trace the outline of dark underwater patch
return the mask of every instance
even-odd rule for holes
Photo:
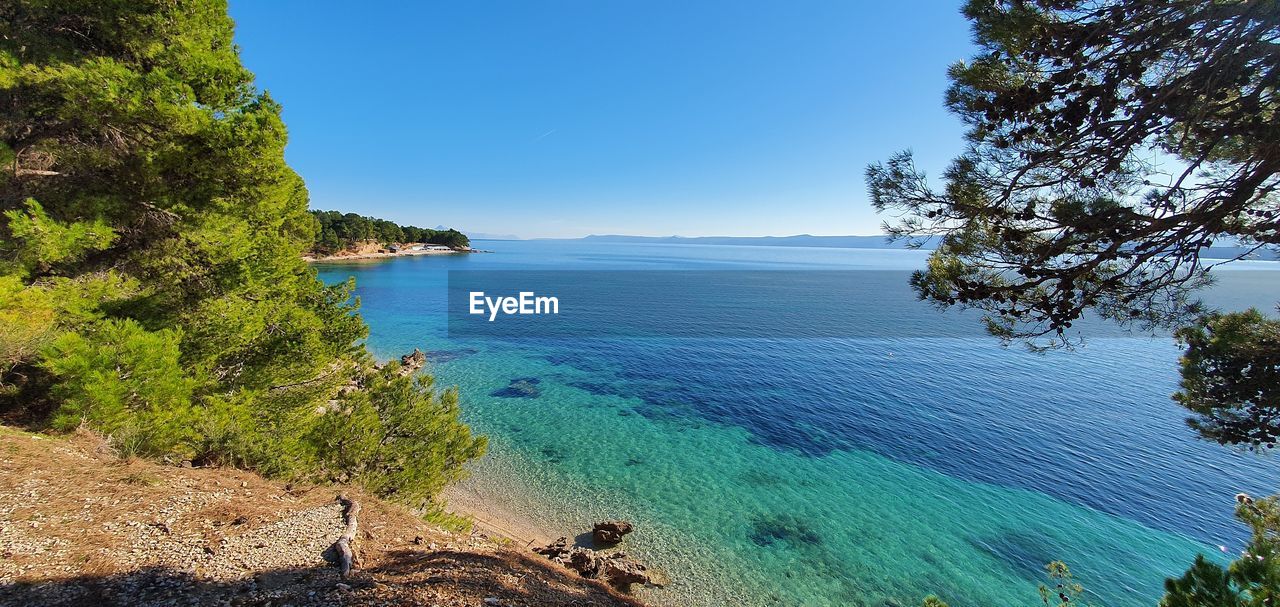
[[[473,348],[460,348],[449,350],[434,350],[425,352],[426,359],[432,363],[446,363],[477,354],[480,350]]]
[[[813,424],[798,423],[794,418],[776,415],[779,403],[771,402],[745,407],[741,401],[742,394],[735,394],[734,400],[719,398],[713,393],[697,392],[689,387],[667,383],[628,383],[629,391],[621,396],[638,398],[642,403],[634,407],[636,413],[650,420],[672,423],[681,431],[690,427],[701,427],[701,423],[691,423],[690,420],[701,420],[715,424],[746,428],[751,434],[751,443],[777,450],[817,458],[827,456],[836,451],[855,447],[832,432]],[[597,386],[601,391],[608,388]]]
[[[795,549],[818,546],[823,543],[821,535],[806,522],[794,516],[793,515],[772,515],[754,518],[751,523],[751,529],[749,533],[749,539],[758,546],[765,547],[781,545]]]
[[[645,398],[639,406],[634,407],[634,412],[645,418],[655,421],[673,421],[686,420],[694,416],[694,412],[690,411],[685,407],[652,400]]]
[[[801,420],[794,416],[778,416],[778,409],[791,409],[786,401],[799,395],[755,395],[737,390],[714,390],[701,381],[679,381],[680,369],[665,365],[652,367],[638,366],[622,352],[604,349],[587,352],[555,352],[541,357],[555,365],[566,365],[585,370],[597,369],[610,371],[604,380],[593,378],[568,380],[565,384],[597,396],[631,398],[640,400],[633,412],[651,420],[671,423],[677,432],[702,425],[690,420],[699,420],[715,424],[745,428],[751,433],[750,442],[772,449],[816,458],[827,456],[837,451],[860,447],[847,439],[848,434],[824,427],[832,421],[826,418]],[[601,364],[616,357],[618,365]]]
[[[653,382],[668,381],[670,378],[669,374],[665,373],[660,369],[648,369],[631,367],[633,368],[625,368],[618,371],[618,376],[627,380],[641,382],[649,381]]]
[[[540,390],[537,385],[542,381],[535,377],[523,377],[510,380],[508,386],[494,391],[490,393],[491,396],[505,398],[537,398],[540,394]]]
[[[836,451],[843,449],[843,446],[813,442],[798,441],[775,434],[764,433],[762,428],[755,426],[744,426],[747,430],[753,432],[749,439],[751,444],[770,448],[777,451],[791,453],[813,458],[819,458],[827,456]]]
[[[578,353],[551,353],[540,356],[541,358],[550,364],[556,366],[566,366],[589,372],[602,372],[607,371],[607,366],[603,364],[593,356],[585,355]]]
[[[787,480],[778,474],[763,470],[749,470],[739,475],[743,482],[750,486],[757,487],[775,487],[787,484]]]
[[[540,452],[546,461],[550,463],[557,464],[563,462],[566,456],[557,446],[548,446],[542,448]]]
[[[968,537],[967,542],[973,547],[990,555],[1006,565],[1011,570],[1020,576],[1032,580],[1043,580],[1045,566],[1058,558],[1051,546],[1047,545],[1039,535],[1025,532],[1004,531],[989,537]]]
[[[565,382],[570,386],[587,392],[596,396],[630,396],[620,385],[606,382],[579,381]]]

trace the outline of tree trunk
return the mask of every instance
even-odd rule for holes
[[[344,516],[346,527],[343,533],[335,543],[334,548],[338,556],[341,577],[345,579],[349,576],[357,559],[354,551],[353,544],[357,531],[358,520],[357,519],[360,509],[359,503],[343,495],[339,495],[337,499],[344,507]]]

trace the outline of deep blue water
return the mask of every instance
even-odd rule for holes
[[[1073,352],[1034,354],[978,334],[972,317],[937,311],[913,298],[905,279],[925,258],[915,251],[722,246],[489,241],[476,244],[494,253],[318,266],[325,281],[355,276],[374,352],[388,358],[421,346],[443,383],[460,385],[468,421],[493,438],[492,454],[477,467],[478,482],[517,510],[576,529],[601,516],[627,516],[642,523],[631,550],[668,569],[672,585],[645,598],[670,604],[913,605],[931,591],[958,605],[1018,605],[1033,602],[1045,562],[1065,559],[1098,601],[1110,605],[1154,605],[1164,577],[1180,573],[1198,551],[1221,556],[1218,544],[1237,551],[1245,532],[1230,516],[1235,492],[1273,493],[1280,478],[1274,459],[1231,451],[1196,439],[1169,395],[1176,390],[1178,347],[1166,336],[1103,337]],[[866,272],[844,308],[830,311],[832,322],[861,323],[848,337],[793,338],[448,339],[445,290],[448,270],[666,270],[836,270]],[[1274,264],[1257,263],[1222,272],[1206,299],[1222,307],[1271,306],[1280,298],[1280,275]],[[786,301],[736,299],[720,305],[751,308],[786,306]]]

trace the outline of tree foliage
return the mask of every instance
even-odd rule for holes
[[[885,228],[899,238],[935,237],[938,245],[926,268],[911,279],[920,296],[939,305],[979,308],[990,331],[1006,339],[1026,338],[1036,347],[1060,346],[1073,339],[1066,331],[1087,312],[1144,329],[1230,322],[1208,314],[1192,293],[1208,283],[1211,264],[1201,254],[1216,241],[1246,245],[1246,252],[1280,246],[1280,207],[1275,190],[1280,181],[1280,97],[1280,12],[1274,2],[1113,0],[971,0],[965,7],[981,51],[974,59],[951,66],[947,106],[968,125],[966,151],[947,168],[940,190],[931,186],[907,152],[867,168],[867,181],[875,208],[898,217]],[[1215,405],[1215,417],[1192,422],[1223,442],[1271,440],[1266,411],[1239,400],[1231,410]],[[1228,394],[1232,376],[1209,377],[1217,368],[1192,364],[1186,403],[1198,414],[1211,408],[1194,391],[1209,384]],[[1213,355],[1194,351],[1207,341],[1188,338],[1188,361],[1207,360]],[[1230,416],[1236,429],[1224,432],[1221,423]],[[1267,350],[1236,348],[1237,354]]]
[[[487,441],[473,438],[465,428],[451,422],[459,413],[457,390],[435,391],[432,377],[404,374],[398,364],[392,363],[366,377],[364,389],[342,403],[343,414],[327,416],[324,423],[317,427],[317,439],[324,447],[321,452],[324,468],[336,482],[357,481],[373,490],[419,507],[425,507],[432,496],[450,482],[458,479],[464,462],[483,454]]]
[[[41,364],[60,380],[53,387],[51,396],[60,402],[52,421],[53,427],[70,431],[82,424],[88,424],[117,438],[127,452],[153,455],[183,452],[192,419],[191,400],[194,381],[183,370],[179,361],[180,332],[173,330],[147,331],[134,321],[110,319],[79,332],[65,332],[46,348]]]
[[[337,211],[310,211],[317,222],[316,239],[311,251],[322,254],[331,254],[342,250],[351,249],[363,243],[376,242],[388,245],[406,243],[425,243],[441,245],[456,249],[462,249],[471,246],[468,237],[455,229],[437,230],[412,226],[402,226],[390,221],[349,213],[343,214]]]
[[[345,389],[373,371],[374,362],[360,343],[368,330],[356,312],[350,284],[323,285],[300,256],[313,245],[317,232],[302,179],[283,161],[286,133],[277,102],[256,89],[234,46],[225,0],[10,0],[0,8],[0,412],[65,428],[88,422],[135,452],[255,467],[270,474],[325,477],[334,472],[316,428],[331,427],[366,399]],[[484,446],[459,419],[456,407],[441,407],[430,383],[419,383],[394,394],[405,401],[374,411],[410,417],[449,440],[422,451],[427,462],[376,487],[385,494],[434,491]]]
[[[1280,598],[1280,536],[1280,499],[1274,496],[1256,500],[1240,494],[1236,513],[1237,517],[1251,528],[1251,539],[1239,557],[1225,569],[1200,555],[1182,577],[1165,581],[1166,593],[1160,607],[1270,607]]]
[[[1245,247],[1241,258],[1264,248],[1280,249],[1280,97],[1280,4],[1245,0],[969,0],[964,7],[980,51],[971,61],[953,64],[946,105],[968,125],[965,151],[944,171],[941,187],[932,185],[907,151],[867,168],[868,191],[877,210],[895,216],[884,227],[892,237],[937,245],[925,268],[911,279],[920,297],[942,307],[981,309],[989,331],[1005,340],[1023,339],[1036,348],[1072,345],[1072,324],[1089,314],[1139,329],[1172,328],[1187,350],[1182,362],[1182,386],[1174,398],[1194,414],[1189,423],[1208,439],[1256,448],[1273,446],[1278,434],[1276,385],[1280,385],[1280,322],[1254,310],[1226,313],[1204,309],[1193,292],[1209,283],[1212,263],[1203,253],[1216,242]],[[1164,607],[1238,607],[1272,604],[1280,587],[1275,566],[1276,500],[1243,500],[1237,515],[1254,530],[1245,554],[1225,570],[1202,556],[1182,578],[1168,581]]]
[[[1198,254],[1216,240],[1234,240],[1260,247],[1279,244],[1276,189],[1280,160],[1278,106],[1280,13],[1270,2],[973,0],[965,6],[982,52],[971,61],[952,65],[947,105],[969,126],[966,151],[947,169],[941,190],[932,189],[907,152],[867,169],[868,184],[875,208],[900,215],[887,229],[898,237],[941,236],[941,243],[928,270],[913,280],[921,295],[941,304],[973,306],[986,311],[996,333],[1011,337],[1060,335],[1089,308],[1118,322],[1173,326],[1195,317],[1199,310],[1186,291],[1205,283],[1207,265]]]
[[[1238,313],[1209,315],[1202,322],[1179,330],[1176,335],[1188,348],[1181,362],[1181,389],[1173,398],[1195,415],[1188,422],[1204,437],[1228,445],[1242,445],[1253,449],[1272,448],[1280,434],[1280,321],[1268,318],[1255,309]]]

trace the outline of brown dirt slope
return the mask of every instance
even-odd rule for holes
[[[239,470],[182,468],[116,458],[101,440],[86,433],[68,439],[28,433],[0,426],[0,605],[226,605],[549,606],[639,606],[637,602],[557,566],[532,553],[480,534],[453,534],[428,525],[404,509],[347,488],[289,486]],[[361,502],[356,571],[343,581],[333,563],[332,544],[343,531],[343,510],[334,500],[340,491]]]

